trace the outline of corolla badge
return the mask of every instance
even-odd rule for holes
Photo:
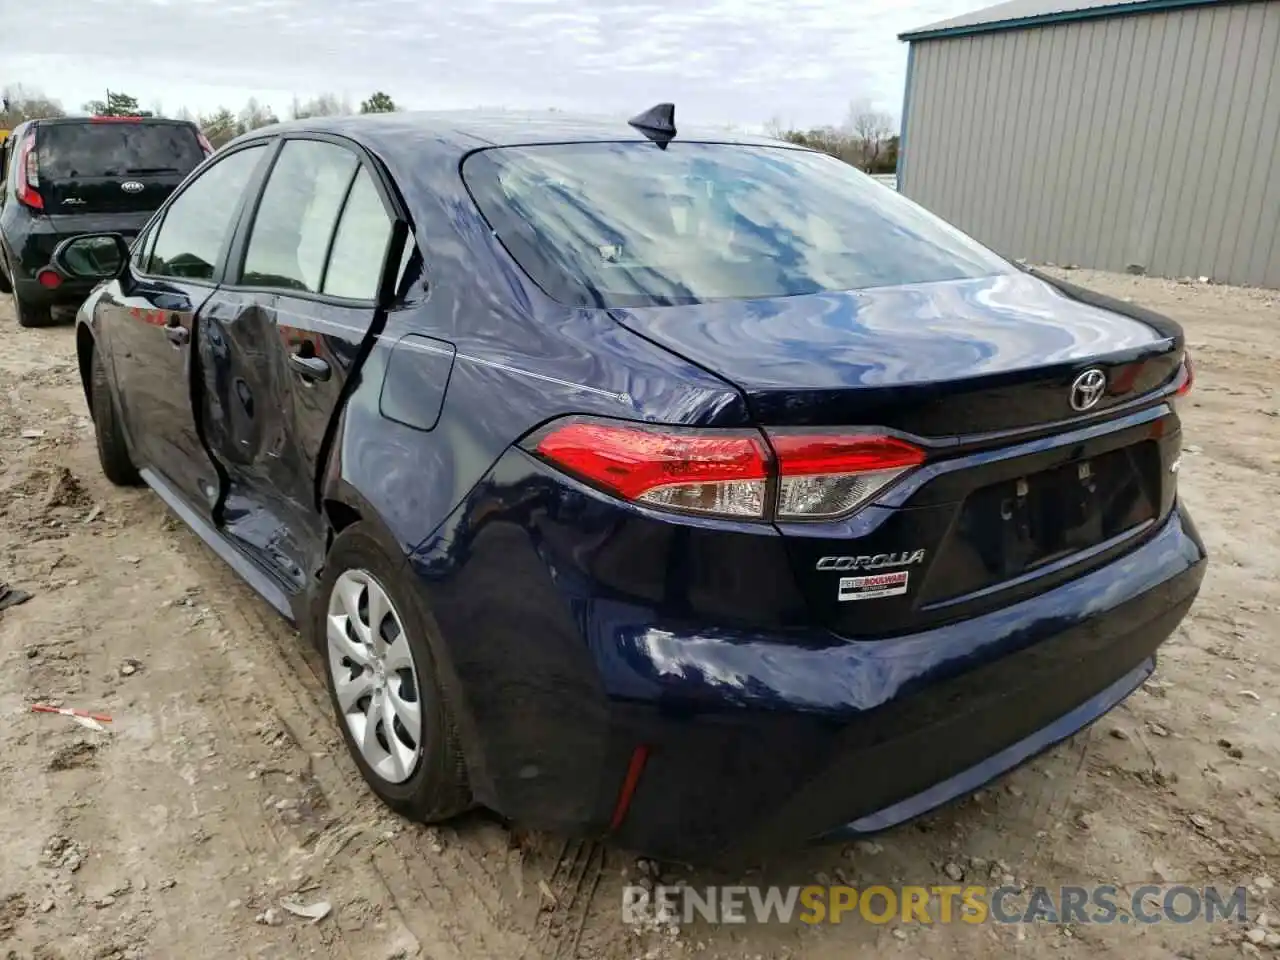
[[[1096,405],[1101,398],[1106,388],[1106,375],[1101,369],[1092,368],[1080,374],[1073,382],[1070,389],[1070,402],[1073,409],[1082,412],[1090,409]]]
[[[816,569],[821,571],[832,570],[856,570],[861,569],[870,570],[913,565],[923,562],[925,555],[925,549],[872,555],[850,556],[829,556],[820,558],[816,564]]]
[[[139,193],[144,189],[144,185],[141,182],[130,180],[122,183],[121,188],[124,192],[134,194]]]

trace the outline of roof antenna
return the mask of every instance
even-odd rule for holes
[[[629,120],[629,125],[637,129],[645,136],[656,143],[663,150],[677,133],[674,123],[674,103],[661,103],[654,106]]]

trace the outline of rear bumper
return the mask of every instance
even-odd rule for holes
[[[1197,594],[1207,561],[1203,545],[1181,505],[1133,551],[1074,580],[981,616],[916,634],[875,641],[850,641],[825,632],[749,632],[698,626],[656,609],[610,598],[609,592],[582,578],[556,547],[557,533],[531,500],[517,523],[462,524],[419,547],[410,560],[444,640],[442,665],[453,681],[472,782],[480,801],[525,824],[552,830],[612,836],[620,845],[660,857],[693,861],[766,852],[817,838],[883,830],[969,791],[1102,716],[1151,674],[1156,649],[1176,627]],[[611,831],[622,783],[638,746],[649,754],[620,828]],[[558,491],[562,508],[574,494]]]
[[[820,836],[820,840],[831,841],[847,840],[888,829],[973,791],[996,776],[1009,771],[1053,745],[1085,728],[1121,702],[1152,674],[1155,666],[1155,657],[1149,657],[1091,698],[1042,728],[991,756],[909,797],[843,825]]]
[[[783,655],[749,646],[723,657],[692,638],[662,641],[661,672],[721,683],[730,677],[754,701],[768,687],[792,701],[792,712],[757,712],[744,704],[673,723],[665,720],[638,725],[632,735],[653,740],[652,754],[618,839],[625,845],[671,857],[763,853],[812,838],[873,832],[893,826],[968,792],[1098,719],[1137,687],[1153,671],[1155,651],[1184,617],[1200,587],[1205,561],[1203,546],[1180,510],[1152,540],[1126,558],[1052,592],[981,618],[915,636]]]

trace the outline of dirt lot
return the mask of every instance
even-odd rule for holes
[[[7,298],[0,307],[0,578],[35,595],[0,615],[0,952],[11,958],[205,957],[520,958],[806,957],[817,960],[888,956],[928,960],[1008,954],[1027,957],[1212,958],[1280,952],[1280,900],[1265,874],[1280,875],[1280,727],[1277,723],[1280,619],[1280,294],[1074,271],[1072,279],[1168,312],[1186,324],[1200,379],[1188,409],[1181,487],[1214,554],[1210,574],[1193,615],[1168,644],[1156,678],[1098,726],[961,804],[857,847],[806,850],[740,878],[665,869],[696,885],[719,882],[941,883],[963,872],[968,883],[1009,878],[1028,884],[1185,882],[1254,885],[1244,926],[870,926],[706,926],[636,933],[620,922],[621,885],[642,871],[624,851],[546,836],[517,836],[479,817],[445,829],[426,829],[391,817],[366,793],[334,730],[316,661],[282,622],[147,492],[114,490],[101,478],[75,369],[71,326],[34,331],[17,328]],[[84,729],[65,717],[28,712],[35,700],[91,708],[113,716],[109,734]],[[280,908],[290,896],[305,905],[328,900],[333,913],[315,923]]]

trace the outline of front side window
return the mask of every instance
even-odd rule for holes
[[[492,148],[473,154],[463,165],[463,177],[484,216],[522,268],[553,298],[575,305],[628,307],[787,296],[968,278],[1012,272],[1012,266],[936,217],[840,161],[818,153],[780,147],[676,142],[664,150],[651,143],[598,143]]]
[[[358,168],[358,158],[351,151],[327,142],[300,140],[287,140],[274,166],[262,197],[249,240],[241,280],[241,284],[317,293],[321,291],[325,261],[338,219]]]
[[[240,206],[243,195],[266,151],[263,146],[252,146],[228,155],[215,163],[190,182],[166,210],[143,272],[151,275],[208,281],[212,279],[234,226],[233,219]]]

